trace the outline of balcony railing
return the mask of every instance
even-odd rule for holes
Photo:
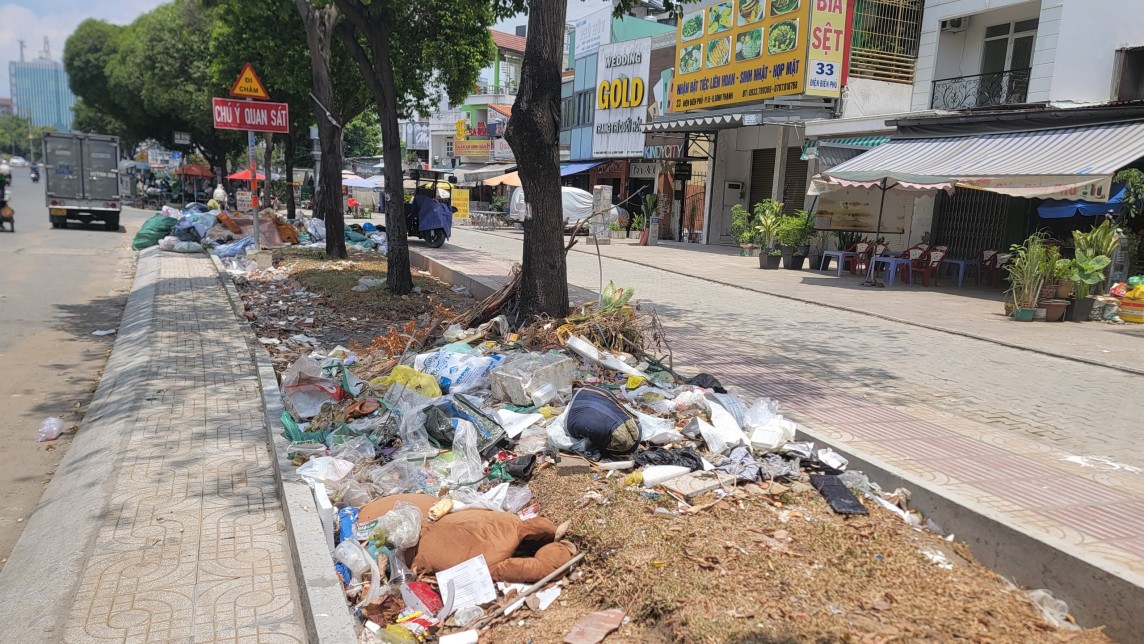
[[[930,109],[957,110],[1026,103],[1032,69],[1017,69],[1000,72],[943,79],[934,81]]]

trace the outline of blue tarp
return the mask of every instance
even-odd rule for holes
[[[561,167],[561,176],[563,177],[573,175],[590,169],[600,164],[602,162],[588,162],[586,163],[572,163]]]
[[[1059,200],[1053,199],[1044,201],[1038,208],[1038,213],[1041,218],[1049,219],[1058,218],[1070,218],[1076,215],[1091,216],[1098,216],[1108,214],[1121,214],[1123,207],[1123,199],[1125,186],[1121,184],[1112,186],[1113,195],[1106,203],[1095,202]]]

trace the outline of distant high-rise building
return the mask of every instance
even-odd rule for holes
[[[0,116],[13,115],[13,110],[12,103],[11,99],[5,98],[0,98]]]
[[[35,126],[50,126],[62,132],[70,131],[73,119],[73,106],[75,98],[68,85],[67,75],[61,63],[52,60],[45,40],[45,48],[37,59],[26,61],[10,61],[10,78],[12,106],[15,114],[27,119]]]

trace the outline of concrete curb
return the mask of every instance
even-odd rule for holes
[[[5,641],[22,642],[63,641],[84,568],[97,539],[104,514],[114,491],[114,472],[122,467],[127,445],[139,411],[151,356],[149,337],[154,325],[153,302],[159,270],[157,250],[140,254],[132,290],[128,298],[111,355],[103,371],[95,393],[76,436],[35,509],[0,576],[0,615]]]
[[[1136,375],[1144,375],[1144,370],[1134,368],[1122,365],[1108,364],[1087,358],[1057,353],[972,333],[900,318],[852,307],[824,303],[818,300],[752,288],[731,282],[692,274],[670,269],[663,266],[607,255],[606,258],[696,279],[746,291],[771,296],[833,310],[839,310],[934,331],[991,343],[1010,348],[1051,357],[1120,371]],[[480,232],[508,239],[516,239],[517,237],[505,235],[495,232],[474,230]],[[594,255],[594,250],[574,247],[572,251]]]
[[[240,322],[258,372],[268,438],[274,450],[275,477],[282,500],[282,508],[290,541],[294,576],[298,583],[298,595],[310,641],[326,644],[357,643],[354,621],[348,608],[340,579],[336,575],[324,528],[318,513],[314,495],[308,485],[294,474],[295,468],[287,457],[289,442],[285,437],[281,416],[284,410],[279,384],[268,352],[260,344],[245,318],[242,298],[219,258],[212,254],[211,259],[227,292],[234,313]]]
[[[928,482],[851,447],[837,445],[830,439],[800,424],[798,433],[804,438],[829,447],[849,459],[850,469],[861,470],[885,489],[907,487],[912,491],[911,506],[956,535],[956,539],[967,544],[979,562],[1028,589],[1049,588],[1058,599],[1064,600],[1080,623],[1087,625],[1105,625],[1107,634],[1121,641],[1133,641],[1144,628],[1144,613],[1137,608],[1144,605],[1144,576],[1111,568],[1110,564],[1078,550],[1075,546],[1010,525],[1002,514],[974,502],[934,489]],[[449,284],[465,283],[479,299],[497,291],[497,286],[484,283],[438,261],[411,250],[411,263]]]

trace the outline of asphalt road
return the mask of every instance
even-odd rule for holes
[[[124,211],[119,232],[106,232],[99,221],[91,225],[69,224],[69,229],[51,229],[44,198],[44,182],[32,184],[26,168],[13,168],[12,200],[16,232],[0,232],[0,439],[5,447],[0,472],[0,564],[5,562],[70,441],[70,433],[51,443],[36,443],[40,422],[51,415],[62,419],[69,433],[77,429],[114,342],[114,336],[96,337],[92,331],[117,328],[133,276],[135,254],[130,248],[131,239],[148,214],[131,209]]]

